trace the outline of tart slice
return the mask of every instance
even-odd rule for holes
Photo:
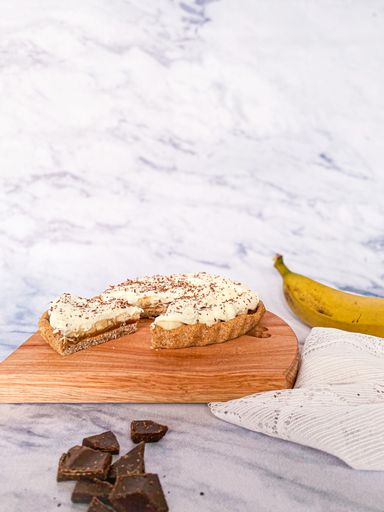
[[[39,321],[39,330],[46,342],[61,355],[67,355],[92,346],[133,333],[137,330],[137,322],[142,311],[140,307],[130,305],[124,299],[110,300],[99,297],[88,299],[76,296],[68,293],[64,293],[53,301],[48,311],[43,314]]]

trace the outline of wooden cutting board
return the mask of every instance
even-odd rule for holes
[[[278,316],[267,311],[260,325],[267,327],[270,337],[262,338],[246,335],[226,343],[197,348],[170,350],[150,350],[149,320],[141,322],[138,331],[134,334],[90,348],[68,356],[60,356],[44,342],[39,333],[35,333],[0,365],[0,403],[48,402],[53,403],[96,402],[206,402],[232,399],[256,392],[293,387],[299,362],[297,338],[291,328]]]

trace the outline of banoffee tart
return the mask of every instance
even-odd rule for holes
[[[134,332],[139,318],[154,318],[151,328],[151,348],[183,348],[221,343],[245,334],[257,325],[265,312],[265,308],[257,294],[244,285],[221,276],[201,272],[164,276],[158,275],[128,280],[117,285],[111,286],[97,297],[86,299],[68,294],[64,294],[54,301],[48,311],[41,317],[39,325],[42,335],[51,346],[61,354],[69,354],[78,350]]]

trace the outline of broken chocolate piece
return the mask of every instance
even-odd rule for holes
[[[88,480],[78,480],[71,496],[72,502],[77,503],[90,503],[93,497],[104,498],[108,497],[108,496],[112,490],[113,486],[108,482],[96,479]]]
[[[98,498],[94,497],[91,502],[87,512],[113,512],[113,509],[109,507],[101,501]]]
[[[168,430],[167,426],[159,424],[151,420],[139,420],[137,421],[132,421],[131,426],[131,438],[134,443],[138,443],[142,441],[147,442],[156,442],[160,440],[165,435]]]
[[[108,452],[112,454],[118,454],[120,447],[117,439],[115,435],[112,431],[107,431],[100,434],[87,437],[82,440],[82,445],[89,447],[95,450],[99,450],[104,452]]]
[[[112,459],[112,455],[110,453],[106,453],[82,446],[73,446],[68,452],[63,454],[60,459],[57,476],[57,481],[70,480],[78,480],[82,478],[98,478],[102,480],[105,480],[108,474]]]
[[[167,512],[168,508],[161,485],[157,474],[147,474],[141,475],[133,475],[125,477],[119,477],[109,497],[110,501],[117,512],[125,512],[129,510],[137,512]]]
[[[145,472],[144,453],[145,443],[141,442],[140,444],[124,455],[117,460],[111,467],[109,471],[108,477],[108,481],[115,482],[117,477],[143,473]]]

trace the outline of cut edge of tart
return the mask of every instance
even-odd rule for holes
[[[41,317],[38,324],[40,333],[46,342],[56,351],[62,355],[69,355],[81,350],[115,339],[134,333],[137,329],[137,321],[133,321],[132,323],[125,323],[116,327],[114,327],[101,333],[93,335],[86,335],[81,338],[72,338],[64,336],[59,332],[55,332],[50,323],[48,311],[45,311]]]

